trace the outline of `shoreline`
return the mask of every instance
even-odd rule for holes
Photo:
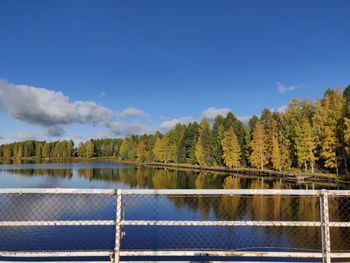
[[[281,172],[273,170],[263,170],[252,168],[230,168],[217,166],[215,167],[202,166],[190,164],[163,163],[153,162],[148,162],[142,163],[134,161],[126,161],[118,160],[112,156],[110,157],[100,157],[84,158],[74,157],[66,159],[53,158],[47,159],[40,159],[40,161],[49,163],[52,162],[66,163],[69,162],[112,162],[124,164],[130,164],[140,166],[144,166],[160,168],[179,169],[185,170],[212,172],[216,172],[230,174],[239,174],[251,176],[266,177],[270,177],[282,179],[290,181],[299,182],[310,182],[337,183],[350,184],[350,181],[332,174],[314,173],[315,174],[308,173],[292,172],[283,171]],[[33,157],[28,157],[26,158],[16,159],[20,161],[37,161],[37,158]],[[11,159],[11,161],[16,161],[15,159]],[[0,162],[2,162],[1,158]]]
[[[299,182],[307,182],[330,183],[339,183],[350,184],[350,180],[343,180],[342,178],[338,178],[334,175],[320,174],[307,174],[291,172],[282,172],[270,170],[262,170],[251,168],[233,168],[233,169],[225,167],[201,167],[196,165],[178,164],[152,163],[143,163],[145,164],[137,163],[133,164],[140,165],[162,168],[179,169],[193,170],[195,171],[216,172],[232,174],[239,174],[251,176],[266,177],[270,177],[277,178],[290,181]]]

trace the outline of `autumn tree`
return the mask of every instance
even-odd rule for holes
[[[161,162],[166,162],[167,160],[167,155],[166,151],[167,139],[166,137],[158,137],[155,142],[153,149],[153,152],[155,160]]]
[[[179,148],[181,139],[184,135],[186,127],[182,124],[177,124],[174,129],[172,129],[166,133],[165,137],[167,138],[166,151],[167,157],[167,161],[177,163],[179,154],[181,151]]]
[[[17,149],[16,154],[16,158],[19,159],[23,157],[23,147],[24,146],[20,145],[19,146]]]
[[[335,89],[328,89],[325,93],[323,99],[318,102],[316,106],[316,110],[315,114],[313,118],[314,125],[317,138],[318,146],[320,152],[320,156],[324,162],[324,166],[327,168],[334,169],[338,175],[339,166],[338,162],[339,156],[338,154],[341,149],[341,142],[339,136],[339,128],[341,124],[344,114],[344,109],[345,99],[340,88]]]
[[[308,168],[308,162],[310,165],[312,174],[314,171],[314,166],[315,162],[317,159],[315,155],[316,145],[315,139],[314,138],[314,134],[311,125],[308,120],[305,117],[303,121],[299,126],[296,127],[296,153],[299,165],[304,165],[305,172],[307,172]]]
[[[265,121],[264,130],[265,128],[265,135],[266,155],[269,162],[272,167],[277,170],[281,170],[280,161],[280,152],[279,148],[278,137],[279,129],[278,124],[272,113],[266,109],[265,110],[265,114],[267,115]]]
[[[252,134],[252,139],[250,143],[251,150],[251,154],[249,158],[249,160],[252,166],[256,168],[259,168],[263,170],[265,165],[268,163],[268,159],[267,154],[265,142],[266,142],[266,137],[263,125],[260,121],[257,121]]]
[[[3,157],[5,160],[9,160],[12,156],[12,153],[10,145],[4,145],[3,148]]]
[[[247,136],[245,126],[242,121],[241,121],[235,117],[233,113],[229,112],[226,116],[223,123],[225,131],[226,130],[227,130],[231,127],[233,128],[238,140],[241,150],[241,161],[242,165],[247,163],[248,156],[245,154],[249,152],[246,138]]]
[[[46,142],[43,146],[42,151],[42,157],[46,159],[48,159],[50,156],[50,151],[49,146]]]
[[[140,141],[137,146],[137,157],[139,162],[143,163],[145,161],[146,157],[146,150],[144,140],[140,140]]]
[[[350,155],[350,119],[346,117],[345,116],[344,121],[345,128],[344,131],[345,147],[345,148],[348,155]]]
[[[226,131],[224,132],[224,136],[221,142],[223,154],[223,159],[225,163],[226,166],[231,168],[240,166],[240,160],[241,150],[235,133],[232,127],[231,127]]]
[[[276,136],[272,136],[271,139],[271,162],[273,169],[281,171],[282,170],[281,155],[280,147],[277,139]]]
[[[292,162],[290,152],[291,144],[289,140],[282,135],[281,137],[280,135],[280,141],[279,145],[280,151],[280,161],[281,169],[284,170],[290,170],[291,168]]]
[[[289,153],[291,161],[293,166],[297,167],[299,166],[297,152],[296,146],[297,147],[298,129],[304,119],[307,119],[311,124],[315,109],[314,104],[308,100],[302,101],[298,99],[293,99],[288,105],[284,112],[281,116],[281,127],[283,127],[283,133],[284,138],[288,140],[289,148],[290,152]]]

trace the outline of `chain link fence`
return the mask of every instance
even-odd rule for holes
[[[253,256],[311,258],[317,258],[329,263],[332,258],[350,258],[350,191],[302,190],[251,190],[247,189],[231,190],[143,190],[133,189],[127,190],[27,189],[0,189],[0,256],[8,257],[19,256],[28,257],[93,256],[108,256],[117,263],[123,256]]]

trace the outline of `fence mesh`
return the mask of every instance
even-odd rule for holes
[[[105,225],[105,220],[110,220],[115,221],[116,200],[116,196],[112,195],[84,194],[0,194],[0,222],[6,222],[10,224],[21,220],[23,224],[30,223],[36,224],[31,226],[19,226],[13,225],[0,227],[0,251],[40,251],[44,250],[59,251],[89,250],[114,249],[115,226],[111,225]],[[67,224],[82,220],[91,223],[94,221],[94,225],[58,225],[62,221],[68,221]],[[48,227],[47,221],[55,221]]]
[[[122,249],[137,249],[150,250],[155,249],[178,250],[261,250],[288,251],[292,250],[305,251],[321,251],[321,236],[320,227],[313,226],[313,221],[320,221],[319,198],[307,196],[261,196],[243,195],[239,196],[221,195],[139,195],[127,195],[123,197],[123,218],[136,224],[140,221],[154,221],[157,225],[160,220],[162,225],[150,226],[146,224],[142,226],[126,226],[124,230],[125,234],[122,244]],[[256,225],[246,226],[242,225],[236,226],[206,226],[194,225],[189,226],[192,220],[199,224],[202,220],[211,222],[224,221],[282,221],[306,221],[304,226],[299,227],[293,226],[260,226]]]
[[[143,194],[141,189],[139,194],[121,194],[121,237],[120,250],[131,251],[187,250],[250,251],[283,251],[306,252],[322,252],[322,246],[320,196],[300,195],[270,195],[188,194]],[[117,194],[35,193],[0,193],[0,251],[113,251],[115,247],[116,232]],[[344,222],[343,226],[330,226],[331,252],[350,252],[350,208],[350,196],[329,196],[329,222]]]
[[[350,223],[350,196],[329,196],[329,218],[330,222]],[[350,251],[350,227],[331,227],[330,229],[331,247],[332,252],[346,252]]]

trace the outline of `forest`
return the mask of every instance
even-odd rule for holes
[[[0,145],[0,157],[5,160],[10,159],[34,158],[43,159],[68,159],[74,157],[88,158],[97,157],[112,157],[117,160],[144,163],[156,162],[165,163],[189,164],[210,167],[210,166],[235,168],[242,167],[283,171],[301,171],[309,173],[320,172],[343,174],[347,174],[350,155],[350,86],[343,90],[339,88],[327,89],[324,93],[323,97],[315,101],[294,99],[282,110],[278,111],[265,108],[259,117],[254,115],[247,123],[242,122],[231,112],[224,116],[218,115],[213,122],[203,118],[200,123],[192,122],[187,125],[178,124],[172,129],[163,134],[159,132],[138,136],[134,135],[123,138],[114,138],[92,139],[75,146],[73,140],[47,142],[43,141],[24,141]]]

